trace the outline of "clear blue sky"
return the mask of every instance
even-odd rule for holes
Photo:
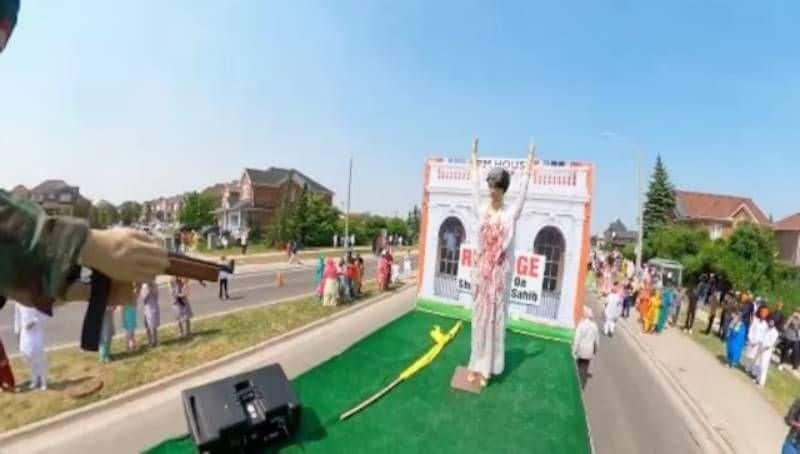
[[[0,188],[57,176],[81,187],[86,196],[118,202],[166,195],[236,178],[243,167],[291,166],[301,169],[344,196],[348,155],[356,156],[353,209],[403,214],[420,199],[424,157],[467,155],[473,136],[480,136],[484,153],[524,157],[529,136],[535,136],[543,159],[591,161],[598,168],[593,226],[596,231],[618,216],[631,224],[635,209],[633,148],[625,141],[604,139],[599,133],[610,129],[642,143],[648,177],[657,152],[663,156],[676,187],[749,196],[777,218],[800,210],[797,185],[800,151],[800,8],[796,2],[662,2],[568,2],[571,6],[503,2],[499,10],[489,3],[384,1],[322,2],[210,1],[23,1],[18,27],[7,51],[0,56],[0,98],[3,108],[0,124]]]

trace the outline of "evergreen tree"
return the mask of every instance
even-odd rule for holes
[[[654,172],[650,182],[643,214],[644,226],[644,234],[645,238],[649,238],[653,231],[669,223],[674,220],[676,203],[674,189],[669,180],[667,171],[659,155],[657,159]]]
[[[415,205],[412,211],[409,212],[408,216],[407,221],[409,236],[409,243],[415,242],[418,238],[419,234],[421,218],[421,213],[419,207]]]

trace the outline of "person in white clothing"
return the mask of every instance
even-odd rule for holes
[[[612,291],[608,294],[604,310],[605,321],[604,326],[604,332],[606,336],[613,337],[616,321],[620,317],[622,310],[622,298],[619,292],[619,284],[615,283]]]
[[[45,352],[44,327],[44,318],[46,317],[35,308],[16,303],[15,310],[14,331],[19,337],[19,349],[31,369],[31,380],[30,389],[34,389],[38,388],[42,390],[47,390],[47,361]]]
[[[760,344],[758,356],[756,363],[756,381],[758,385],[762,387],[765,386],[769,368],[775,346],[780,336],[779,332],[775,326],[775,321],[771,319],[767,322],[769,327],[764,335]]]
[[[572,346],[572,354],[576,361],[581,387],[583,390],[588,379],[588,373],[590,362],[597,353],[599,342],[599,330],[593,318],[592,309],[585,305],[584,310],[584,317],[577,326]]]
[[[752,323],[749,330],[747,340],[747,345],[745,351],[745,369],[754,379],[756,375],[757,362],[761,344],[769,328],[768,324],[759,315]]]

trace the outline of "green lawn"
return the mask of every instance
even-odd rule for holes
[[[337,419],[340,414],[392,381],[404,369],[432,345],[429,333],[433,325],[439,324],[445,332],[453,326],[455,320],[417,311],[399,319],[358,343],[345,352],[295,379],[293,383],[304,410],[300,433],[294,443],[279,447],[279,451],[289,453],[343,453],[347,452],[398,453],[560,453],[580,454],[589,452],[588,431],[577,378],[569,345],[521,334],[507,333],[506,372],[479,396],[452,390],[449,385],[454,368],[467,362],[470,348],[470,328],[468,323],[434,362],[373,405],[343,423]],[[149,454],[195,453],[190,438],[167,440]]]

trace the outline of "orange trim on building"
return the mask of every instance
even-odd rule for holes
[[[583,313],[585,290],[584,288],[588,271],[587,266],[590,252],[591,242],[591,211],[594,192],[594,183],[593,166],[588,165],[587,180],[587,187],[589,194],[589,200],[584,207],[583,236],[581,249],[580,266],[578,278],[576,285],[576,299],[574,307],[574,323],[577,324],[583,317]]]
[[[430,164],[431,160],[426,160],[423,181],[423,193],[421,210],[420,233],[419,241],[417,281],[417,291],[420,292],[423,281],[425,267],[425,263],[428,225],[429,211],[429,193],[428,188],[430,177]]]

